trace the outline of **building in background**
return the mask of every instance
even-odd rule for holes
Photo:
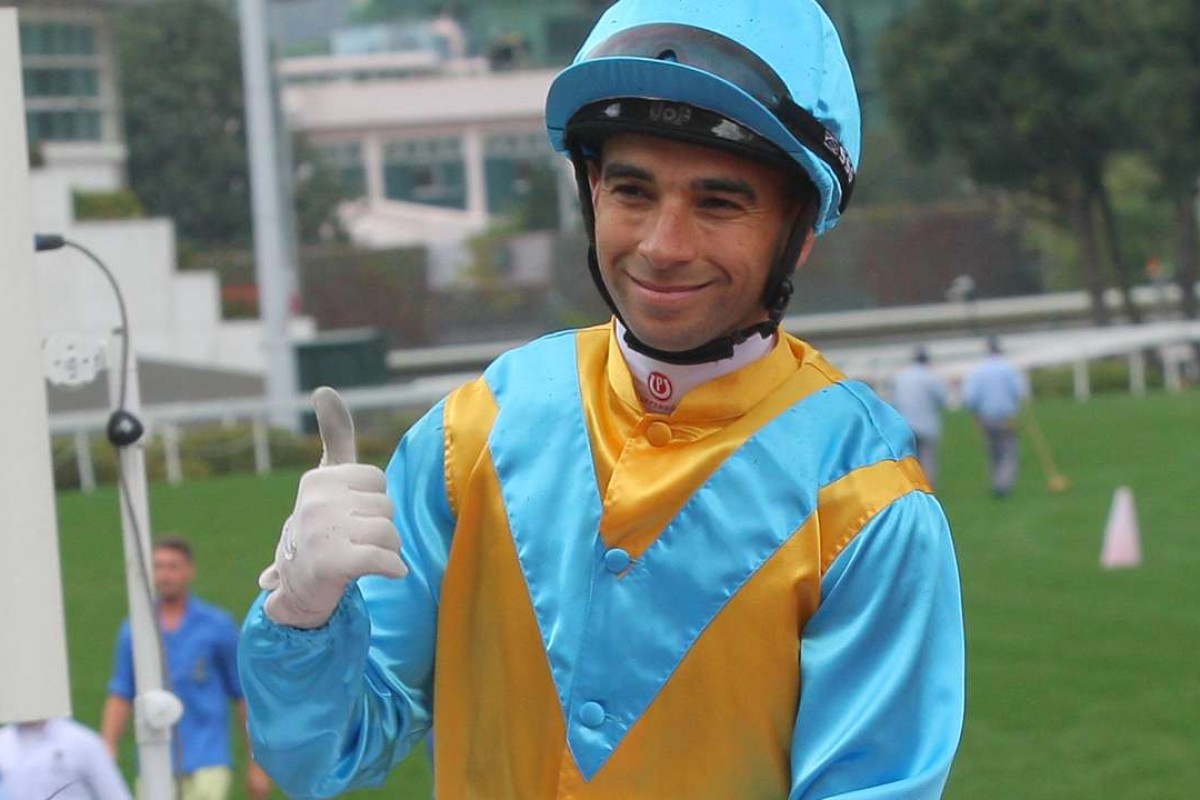
[[[339,172],[353,199],[342,206],[341,221],[355,244],[375,249],[418,244],[429,249],[430,279],[434,289],[462,282],[472,265],[469,238],[523,214],[540,191],[542,204],[551,203],[557,220],[572,220],[575,188],[568,164],[551,151],[544,129],[543,105],[555,68],[533,68],[524,56],[473,53],[472,37],[465,24],[446,12],[427,18],[412,17],[339,28],[329,35],[327,52],[286,57],[276,62],[285,116],[291,129],[321,149]],[[528,245],[544,258],[522,258],[524,273],[507,276],[519,281],[548,281],[550,246]],[[470,16],[491,18],[488,7],[473,8]],[[546,13],[527,11],[525,16],[536,20]],[[553,33],[553,16],[542,27]],[[572,53],[581,42],[571,40]]]
[[[178,270],[174,224],[167,218],[77,219],[76,193],[111,193],[126,190],[126,149],[121,126],[121,100],[114,48],[111,13],[121,0],[17,0],[27,137],[31,152],[31,214],[35,231],[61,234],[95,252],[113,272],[125,297],[137,352],[142,357],[183,365],[218,368],[253,374],[265,368],[265,357],[258,320],[223,321],[217,275],[209,271]],[[71,333],[106,337],[118,323],[117,307],[105,278],[78,253],[66,249],[38,255],[39,316],[44,336]],[[302,338],[312,334],[311,320],[297,320],[295,333]]]
[[[72,184],[81,188],[108,190],[122,187],[126,153],[122,134],[120,96],[117,88],[116,67],[107,3],[94,2],[32,2],[17,0],[27,135],[37,158],[47,167],[69,177]]]

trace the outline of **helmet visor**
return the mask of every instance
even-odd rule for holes
[[[785,83],[769,65],[749,49],[730,39],[708,30],[680,24],[657,23],[633,27],[615,34],[587,53],[585,60],[626,57],[676,62],[717,76],[739,88],[771,112],[784,127],[811,152],[831,167],[841,187],[839,211],[844,211],[853,190],[856,174],[851,156],[835,135],[810,113],[795,103]]]

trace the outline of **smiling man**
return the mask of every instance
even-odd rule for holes
[[[956,749],[963,717],[963,635],[957,571],[947,523],[915,458],[912,435],[894,410],[778,326],[792,293],[791,275],[847,206],[859,150],[859,108],[848,65],[832,24],[813,0],[621,0],[609,10],[550,90],[546,113],[551,142],[575,164],[593,279],[614,313],[608,324],[548,336],[499,358],[481,378],[450,394],[405,435],[385,473],[354,461],[353,422],[334,391],[314,395],[326,456],[305,476],[243,631],[239,655],[256,755],[289,794],[327,796],[382,781],[394,764],[429,736],[438,798],[934,798],[941,794]]]

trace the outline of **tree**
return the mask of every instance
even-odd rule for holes
[[[1200,21],[1200,6],[1193,0],[1158,0],[1143,7],[1129,36],[1130,47],[1136,49],[1142,57],[1124,94],[1129,105],[1127,113],[1134,122],[1130,133],[1155,170],[1163,193],[1174,206],[1176,278],[1182,295],[1182,313],[1188,318],[1196,318],[1198,314],[1195,292],[1200,246],[1200,235],[1197,231],[1197,206],[1200,187]]]
[[[1128,298],[1129,277],[1114,227],[1104,177],[1107,159],[1123,144],[1120,112],[1125,110],[1118,87],[1127,73],[1123,49],[1116,46],[1122,21],[1128,15],[1122,0],[946,0],[921,0],[882,37],[880,48],[884,97],[916,157],[930,159],[944,148],[963,158],[972,177],[980,184],[1036,194],[1052,200],[1075,230],[1095,322],[1103,325],[1108,319],[1104,298],[1103,248],[1106,242],[1113,266]],[[1136,314],[1135,306],[1127,299],[1127,313]]]
[[[130,184],[150,214],[168,216],[174,219],[182,244],[195,248],[244,246],[250,242],[252,230],[244,117],[239,28],[223,5],[206,0],[173,0],[122,9],[116,17],[116,45],[122,88]],[[309,222],[300,238],[323,226],[332,215],[339,196],[329,196],[327,175],[312,175],[311,169],[328,170],[320,159],[309,159],[304,185],[316,185],[322,189],[314,196],[298,191],[298,218]]]

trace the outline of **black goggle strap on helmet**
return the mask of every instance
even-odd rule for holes
[[[856,172],[852,158],[837,136],[807,110],[795,103],[786,85],[773,68],[752,51],[735,41],[709,30],[681,24],[657,23],[638,26],[614,34],[588,53],[586,59],[623,56],[671,61],[699,69],[721,78],[740,88],[769,110],[806,148],[829,166],[835,174],[841,189],[839,213],[845,210],[854,188]]]

